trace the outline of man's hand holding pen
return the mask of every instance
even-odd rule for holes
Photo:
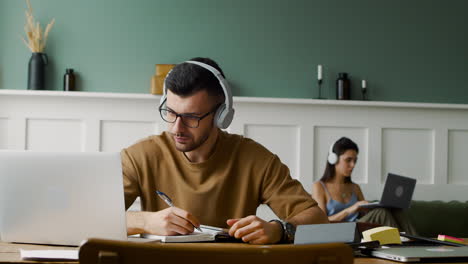
[[[146,212],[149,214],[145,218],[144,228],[146,233],[156,234],[161,235],[184,235],[192,233],[194,231],[194,227],[199,227],[200,224],[197,218],[188,212],[182,209],[175,207],[170,207],[163,210],[156,212]]]
[[[182,209],[175,207],[171,198],[163,192],[159,191],[156,191],[156,194],[170,207],[166,209],[160,211],[153,215],[150,220],[152,220],[147,223],[151,225],[148,230],[159,230],[164,232],[152,233],[154,234],[167,235],[188,234],[193,232],[195,227],[198,231],[202,232],[203,231],[199,228],[200,224],[197,218],[190,213]]]

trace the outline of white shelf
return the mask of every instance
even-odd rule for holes
[[[253,97],[242,97],[234,96],[234,102],[245,103],[286,104],[309,105],[349,106],[364,107],[379,107],[402,108],[441,109],[468,109],[468,104],[451,104],[429,103],[390,102],[374,101],[366,101],[352,100],[346,101],[323,99],[307,99],[285,98]],[[94,98],[123,99],[154,100],[159,100],[160,95],[145,94],[137,93],[124,93],[102,92],[73,92],[59,91],[37,90],[16,90],[0,89],[0,96],[35,96],[58,97],[71,97]]]
[[[159,95],[146,94],[128,93],[121,93],[101,92],[97,92],[65,91],[36,90],[14,90],[0,89],[0,96],[4,95],[19,96],[30,96],[53,97],[73,97],[96,98],[106,98],[113,99],[117,98],[130,99],[134,99],[153,100],[161,98]]]
[[[320,99],[304,99],[282,98],[241,97],[234,97],[234,102],[255,103],[261,103],[284,104],[302,104],[340,106],[375,107],[409,108],[420,108],[443,109],[468,109],[468,104],[451,104],[429,103],[419,103],[397,102],[368,101],[352,100],[342,100]]]

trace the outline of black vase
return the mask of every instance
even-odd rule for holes
[[[29,62],[28,75],[28,90],[45,90],[45,72],[48,61],[47,57],[45,53],[35,52],[33,52]]]

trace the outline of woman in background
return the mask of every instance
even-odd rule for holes
[[[378,224],[386,226],[391,226],[410,234],[416,234],[415,229],[404,215],[400,209],[392,209],[378,208],[370,210],[359,208],[360,205],[368,203],[365,199],[363,194],[358,184],[352,182],[351,175],[356,164],[358,157],[359,148],[355,142],[348,138],[343,137],[330,146],[326,167],[323,175],[321,179],[313,184],[312,189],[312,196],[317,201],[320,208],[327,214],[330,221],[339,222],[345,221],[350,222],[354,221]]]

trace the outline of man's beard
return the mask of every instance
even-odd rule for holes
[[[174,139],[176,149],[179,151],[184,152],[189,152],[194,150],[198,148],[206,142],[209,137],[211,133],[211,129],[206,133],[197,141],[191,142],[187,144],[183,144],[179,143]],[[184,136],[183,132],[178,134],[173,134],[173,136]]]

